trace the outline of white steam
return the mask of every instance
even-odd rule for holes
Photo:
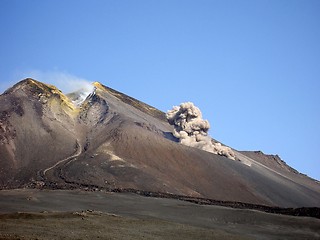
[[[234,160],[235,156],[233,152],[229,147],[223,146],[219,143],[214,143],[208,133],[210,126],[209,122],[202,119],[202,114],[199,108],[198,108],[191,102],[181,103],[180,106],[174,106],[173,109],[168,111],[166,115],[169,123],[174,126],[173,135],[179,139],[180,143],[188,146],[198,148],[216,154],[222,155]]]
[[[76,92],[76,96],[74,97],[72,101],[74,105],[79,106],[83,103],[88,96],[92,93],[93,89],[90,91],[89,91],[85,89],[81,89]]]
[[[75,76],[65,72],[53,71],[44,71],[34,70],[23,74],[23,78],[27,77],[32,78],[41,82],[48,83],[55,86],[63,92],[67,94],[76,92],[77,96],[73,101],[75,105],[79,105],[86,99],[88,95],[94,91],[94,86],[90,82],[85,79]]]

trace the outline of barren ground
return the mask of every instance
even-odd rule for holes
[[[49,190],[22,190],[0,190],[0,239],[320,239],[320,220],[315,218],[287,216],[267,213],[251,210],[235,209],[217,206],[204,206],[172,199],[150,198],[128,193],[116,193]]]

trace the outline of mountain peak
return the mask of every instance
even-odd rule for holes
[[[46,103],[50,100],[57,99],[60,101],[61,105],[65,105],[68,109],[75,110],[76,107],[68,97],[60,90],[56,87],[54,85],[43,83],[31,78],[26,78],[4,92],[4,94],[8,94],[18,92],[20,91],[30,97],[38,99],[41,103]]]
[[[31,78],[27,78],[19,82],[12,87],[5,91],[5,94],[21,90],[23,90],[27,89],[34,93],[49,93],[53,91],[59,91],[55,86],[43,83],[38,81]]]
[[[99,82],[93,82],[92,85],[98,89],[102,90],[106,90],[106,87]]]
[[[173,135],[173,129],[163,112],[143,102],[96,82],[79,91],[66,95],[55,87],[29,78],[21,81],[0,97],[0,188],[25,187],[99,189],[111,190],[126,189],[160,192],[215,199],[221,201],[231,201],[274,206],[294,207],[301,206],[319,206],[320,187],[318,183],[305,176],[287,170],[286,166],[276,156],[270,157],[259,154],[245,155],[233,149],[240,161],[234,161],[221,156],[177,143]],[[79,100],[82,93],[85,100],[76,105],[75,101]]]

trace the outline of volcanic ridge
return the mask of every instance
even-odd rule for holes
[[[181,105],[166,113],[135,99],[103,85],[97,82],[93,83],[90,91],[79,90],[73,93],[65,94],[55,87],[32,79],[25,79],[3,93],[0,97],[0,189],[27,188],[54,189],[74,189],[136,192],[154,196],[182,198],[204,204],[212,201],[212,204],[222,203],[244,204],[249,208],[253,206],[280,207],[285,208],[320,207],[320,187],[319,182],[299,173],[287,165],[277,156],[266,155],[261,152],[240,151],[230,148],[207,135],[208,122],[200,121],[201,128],[193,122],[185,128],[187,119],[193,116],[197,118],[199,114],[193,105]],[[193,113],[188,112],[191,106]],[[186,117],[180,117],[186,112]]]

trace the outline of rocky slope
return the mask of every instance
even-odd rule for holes
[[[276,167],[275,165],[260,161],[248,153],[235,151],[236,160],[231,160],[221,156],[179,144],[172,134],[173,128],[167,121],[164,113],[146,104],[98,83],[94,83],[94,91],[81,103],[75,104],[71,101],[77,99],[76,93],[67,96],[54,87],[31,79],[27,79],[17,84],[0,96],[0,188],[34,187],[55,189],[59,188],[68,189],[72,188],[87,189],[132,189],[191,196],[226,201],[233,201],[284,207],[309,207],[320,206],[320,184],[303,175]]]

